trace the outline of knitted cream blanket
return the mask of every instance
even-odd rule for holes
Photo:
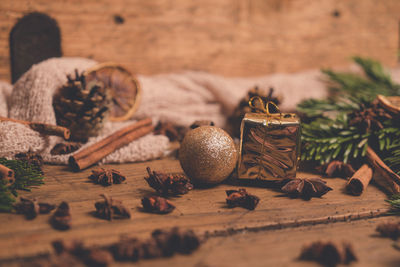
[[[226,119],[249,89],[256,85],[264,89],[274,87],[277,93],[283,96],[284,100],[281,109],[293,109],[298,102],[306,98],[320,98],[326,96],[325,86],[320,79],[319,71],[310,71],[293,74],[275,74],[262,77],[246,78],[227,78],[202,72],[189,72],[180,73],[138,77],[143,91],[142,99],[138,110],[131,121],[121,123],[107,122],[99,136],[91,138],[83,148],[101,139],[122,127],[144,117],[152,117],[154,124],[158,121],[169,121],[181,126],[188,126],[196,120],[206,119],[214,121],[217,126],[224,127]],[[6,83],[0,83],[0,116],[6,116],[17,119],[54,124],[56,120],[52,105],[52,98],[56,90],[62,86],[67,80],[66,76],[73,73],[75,69],[82,71],[96,64],[93,60],[78,58],[53,58],[35,65],[18,80],[13,87]],[[44,137],[24,125],[8,122],[0,122],[0,157],[12,157],[15,153],[24,152],[30,149],[42,155],[46,162],[53,163],[66,164],[69,155],[55,156],[49,154],[55,144],[62,141],[60,137]],[[149,134],[116,151],[103,159],[101,163],[143,161],[163,156],[169,147],[169,141],[165,136]]]

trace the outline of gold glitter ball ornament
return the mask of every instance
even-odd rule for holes
[[[233,139],[225,131],[220,128],[212,126],[202,126],[189,131],[185,136],[181,144],[179,152],[179,158],[181,166],[184,171],[194,182],[212,184],[220,183],[230,175],[236,166],[237,158],[237,151]]]

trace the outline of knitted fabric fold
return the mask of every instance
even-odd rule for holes
[[[322,98],[326,96],[325,85],[319,80],[320,74],[317,70],[293,74],[274,74],[261,77],[243,78],[228,78],[203,72],[185,71],[185,72],[147,76],[139,75],[138,79],[142,89],[142,98],[137,111],[132,120],[121,123],[107,122],[98,137],[90,138],[85,146],[89,145],[106,136],[123,126],[145,117],[152,117],[154,124],[159,121],[170,122],[180,126],[188,126],[196,120],[213,120],[217,126],[224,127],[227,119],[241,98],[245,96],[248,90],[256,85],[263,89],[274,87],[277,94],[281,94],[284,99],[281,110],[294,109],[297,103],[306,98]],[[95,65],[95,61],[82,58],[52,58],[35,65],[16,82],[10,95],[10,87],[5,84],[0,84],[0,115],[16,119],[53,124],[57,124],[52,104],[53,96],[58,89],[67,82],[67,74],[72,75],[76,69],[81,72]],[[30,149],[41,154],[47,163],[66,164],[69,155],[55,156],[51,155],[50,151],[53,146],[62,140],[57,137],[43,137],[26,126],[3,121],[0,125],[0,156],[12,157],[16,153]],[[155,135],[147,135],[114,152],[102,160],[102,163],[142,161],[162,157],[169,147],[169,141],[165,136]]]

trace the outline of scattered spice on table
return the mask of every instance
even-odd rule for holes
[[[87,266],[96,266],[98,267],[103,266],[107,266],[113,262],[113,257],[111,253],[107,249],[103,248],[85,248],[82,242],[76,241],[71,241],[57,240],[52,243],[53,247],[56,252],[58,256],[57,258],[60,260],[64,258],[77,259],[75,260],[81,261]]]
[[[305,179],[296,178],[294,179],[286,179],[282,181],[282,186],[280,190],[292,197],[300,197],[306,200],[308,200],[314,197],[320,197],[333,189],[327,186],[325,181],[319,178],[303,178]]]
[[[154,131],[155,136],[156,135],[164,135],[168,137],[168,138],[171,142],[176,141],[181,141],[186,133],[187,129],[186,127],[178,126],[170,122],[159,122]]]
[[[155,171],[151,171],[150,167],[146,167],[149,176],[145,178],[150,187],[154,189],[159,193],[163,195],[178,195],[185,194],[189,191],[193,189],[193,186],[189,179],[183,174],[178,173],[174,174],[169,174]]]
[[[386,223],[382,223],[377,226],[376,231],[383,237],[388,237],[394,240],[398,239],[400,236],[400,222],[384,222]]]
[[[226,196],[227,194],[226,203],[227,203],[229,207],[241,207],[245,208],[249,210],[254,210],[260,200],[259,197],[258,197],[247,192],[245,188],[241,188],[238,190],[226,190]]]
[[[151,196],[149,197],[145,197],[141,200],[144,211],[152,213],[165,214],[172,212],[175,208],[175,206],[168,200],[162,197],[155,196]]]
[[[352,176],[355,172],[355,171],[351,164],[345,163],[342,161],[336,160],[334,160],[328,163],[317,167],[318,172],[319,171],[327,177],[338,177],[347,178]]]
[[[14,205],[15,211],[19,214],[23,214],[25,215],[27,219],[32,219],[36,218],[38,214],[47,214],[51,212],[51,211],[55,209],[55,205],[54,205],[47,203],[39,202],[36,198],[32,199],[25,198],[21,197],[19,202]]]
[[[92,170],[92,173],[89,177],[92,181],[98,184],[100,184],[104,186],[108,186],[114,184],[119,184],[126,180],[126,177],[117,170],[113,169],[108,169],[100,168],[102,169]]]
[[[64,201],[60,204],[51,218],[50,222],[55,229],[62,230],[67,230],[71,228],[71,215],[69,205],[68,203]]]
[[[141,241],[136,238],[124,239],[113,245],[110,248],[113,253],[115,260],[120,261],[137,261],[141,259],[148,258],[168,257],[173,255],[176,253],[189,254],[196,250],[201,245],[200,238],[191,230],[182,230],[176,227],[169,230],[154,230],[149,240]]]
[[[316,261],[326,266],[335,266],[339,264],[348,264],[354,261],[357,261],[357,258],[355,254],[351,244],[344,242],[339,244],[329,241],[316,241],[303,247],[299,259],[302,260],[307,260]]]
[[[200,120],[196,121],[190,125],[190,128],[193,129],[197,128],[201,126],[215,126],[214,122],[209,120]]]
[[[14,158],[17,160],[23,161],[28,163],[31,165],[35,166],[37,170],[43,173],[42,168],[42,167],[44,163],[42,156],[29,150],[28,152],[23,152],[15,154]]]
[[[101,194],[100,196],[105,200],[97,202],[95,204],[96,212],[96,216],[100,218],[106,219],[111,221],[115,218],[131,218],[131,214],[128,208],[127,208],[123,205],[122,201],[113,199],[112,197],[109,197],[105,194]]]
[[[59,143],[54,146],[50,152],[51,155],[61,155],[70,154],[76,151],[80,148],[82,144],[78,142],[65,142],[63,143]]]

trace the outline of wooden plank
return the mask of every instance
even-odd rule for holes
[[[312,227],[301,227],[293,229],[287,229],[264,232],[248,233],[210,239],[197,251],[190,256],[178,255],[171,258],[164,259],[146,260],[139,262],[138,266],[144,267],[167,266],[210,266],[229,267],[250,266],[254,267],[273,266],[310,266],[321,267],[318,263],[307,261],[299,261],[298,259],[302,246],[307,243],[320,240],[331,240],[337,242],[347,241],[351,243],[358,258],[357,262],[350,265],[351,266],[375,267],[376,266],[399,266],[399,251],[392,247],[393,242],[391,239],[378,237],[375,231],[377,225],[388,220],[387,218],[380,218],[363,221],[351,222],[346,222],[324,225],[319,225]],[[114,266],[126,266],[118,263]]]
[[[387,210],[387,206],[384,201],[386,197],[382,192],[371,185],[361,197],[355,197],[344,194],[341,189],[345,186],[345,179],[328,179],[328,185],[335,189],[320,199],[313,199],[309,201],[284,197],[278,192],[269,189],[256,187],[247,189],[260,197],[261,202],[255,211],[250,211],[240,208],[228,209],[225,204],[225,190],[240,187],[236,185],[223,184],[211,188],[194,190],[185,195],[171,199],[178,209],[167,215],[157,215],[145,213],[138,210],[141,197],[155,193],[146,183],[143,178],[146,174],[146,165],[156,170],[171,172],[181,171],[178,161],[173,159],[164,159],[144,163],[113,165],[105,166],[118,169],[128,177],[127,183],[105,187],[93,184],[88,180],[89,170],[78,173],[69,172],[65,166],[45,166],[46,184],[30,193],[23,193],[24,196],[37,197],[43,201],[57,204],[64,200],[69,202],[72,210],[73,226],[70,231],[62,232],[53,230],[48,223],[49,215],[42,215],[32,221],[26,221],[23,216],[12,214],[0,214],[0,224],[7,227],[0,227],[0,259],[37,254],[51,251],[50,242],[57,238],[72,239],[82,239],[87,245],[102,244],[107,244],[117,241],[121,235],[144,237],[148,236],[152,230],[158,228],[178,226],[193,229],[200,234],[207,232],[218,234],[234,230],[255,229],[274,229],[282,227],[292,227],[304,224],[326,223],[331,221],[356,219],[360,216],[364,218],[378,216]],[[117,220],[110,222],[96,218],[91,214],[94,210],[94,202],[100,199],[100,193],[106,193],[114,198],[122,200],[132,211],[134,217],[130,220]],[[315,177],[315,175],[300,172],[300,177]]]
[[[93,58],[99,61],[112,61],[125,64],[131,71],[144,74],[178,71],[183,69],[200,70],[231,76],[253,76],[276,72],[292,72],[312,68],[349,65],[349,57],[356,55],[370,56],[382,61],[385,65],[395,66],[397,58],[398,44],[398,15],[400,11],[400,2],[396,0],[377,1],[371,0],[327,0],[323,1],[303,0],[223,0],[219,1],[207,0],[199,2],[182,0],[174,1],[107,0],[67,1],[62,2],[42,0],[5,0],[0,2],[0,79],[10,79],[9,61],[9,32],[18,19],[28,12],[36,11],[46,13],[58,21],[62,35],[62,48],[65,56],[76,56]],[[114,21],[115,14],[125,19],[122,24]]]

